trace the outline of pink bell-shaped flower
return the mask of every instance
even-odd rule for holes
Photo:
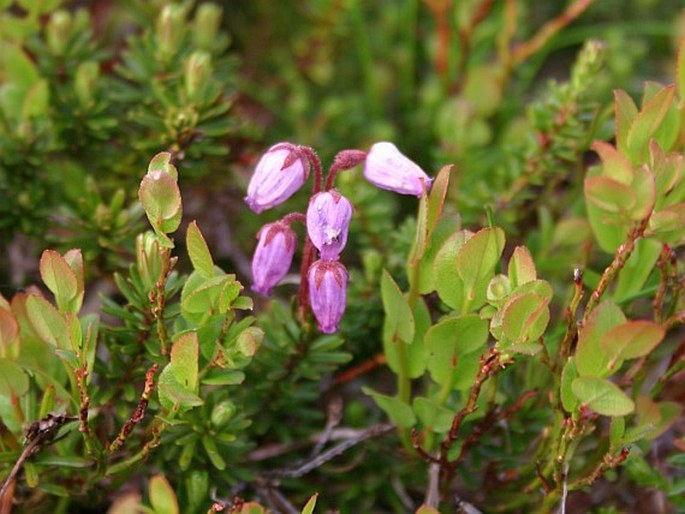
[[[389,142],[380,142],[373,145],[367,155],[363,172],[366,179],[373,184],[382,189],[393,191],[400,194],[421,196],[425,190],[429,190],[432,181],[420,167],[400,152],[396,146]]]
[[[305,182],[309,173],[309,164],[305,157],[299,153],[296,146],[289,143],[280,143],[271,147],[261,158],[257,165],[249,183],[245,200],[249,207],[256,213],[260,213],[282,203],[293,195]]]
[[[311,308],[317,320],[319,329],[322,333],[329,334],[334,333],[338,330],[338,326],[346,307],[346,287],[348,276],[346,268],[339,261],[318,260],[311,265],[308,272],[308,282]]]
[[[310,200],[306,215],[307,232],[314,246],[318,249],[323,260],[337,260],[340,253],[346,245],[349,225],[352,213],[352,206],[349,200],[334,190],[316,193]]]
[[[295,233],[287,223],[280,221],[263,226],[257,234],[258,242],[253,255],[252,264],[252,275],[253,281],[252,290],[266,296],[270,295],[273,287],[277,285],[287,273],[291,266],[297,242]]]

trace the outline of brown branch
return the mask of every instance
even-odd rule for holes
[[[149,400],[154,388],[154,377],[158,368],[158,364],[153,364],[146,373],[143,391],[138,404],[134,412],[121,429],[116,439],[110,444],[109,449],[111,454],[123,446],[127,438],[136,426],[143,420]]]
[[[533,37],[516,48],[511,56],[511,62],[512,66],[516,66],[537,52],[554,36],[561,30],[572,22],[579,16],[592,4],[594,0],[575,0],[561,15],[549,21],[539,29]]]
[[[378,353],[369,359],[353,367],[342,372],[334,378],[333,385],[341,385],[349,382],[361,375],[366,373],[386,363],[386,358],[384,353]]]
[[[635,248],[636,242],[642,238],[646,229],[650,216],[646,216],[635,228],[629,231],[626,241],[617,250],[614,260],[604,271],[596,288],[592,293],[585,307],[582,323],[585,324],[591,313],[600,301],[601,297],[616,276],[624,266],[628,259],[632,254]]]

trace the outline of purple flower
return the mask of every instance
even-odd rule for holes
[[[420,167],[400,152],[395,145],[389,142],[380,142],[373,145],[367,155],[363,172],[366,179],[377,187],[401,194],[421,196],[424,190],[429,190],[432,181]]]
[[[337,260],[346,243],[349,225],[352,212],[352,207],[349,201],[335,190],[316,193],[310,200],[306,216],[307,232],[314,246],[318,249],[323,260]]]
[[[260,213],[282,203],[295,193],[305,182],[309,173],[309,165],[307,160],[297,151],[297,147],[289,143],[280,143],[271,147],[262,157],[258,163],[248,186],[245,201],[255,213]]]
[[[252,266],[253,283],[252,290],[267,296],[271,294],[271,289],[280,282],[290,269],[297,241],[294,231],[285,223],[280,221],[263,226],[257,234],[258,242],[253,255]]]
[[[348,275],[346,268],[337,261],[318,260],[311,265],[308,272],[309,291],[311,308],[317,320],[319,330],[323,333],[329,334],[337,331],[339,323],[345,310],[346,302],[346,286]]]

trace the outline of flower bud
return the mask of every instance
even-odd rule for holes
[[[339,323],[345,310],[346,302],[346,284],[349,276],[346,269],[339,261],[318,260],[311,265],[308,272],[308,282],[311,308],[317,320],[319,330],[323,333],[329,334],[337,331]]]
[[[349,225],[352,212],[352,207],[349,201],[335,190],[318,193],[311,198],[308,207],[306,217],[307,232],[314,246],[318,249],[323,260],[337,260],[346,243]]]
[[[432,181],[419,166],[401,153],[394,144],[387,142],[380,142],[373,145],[367,155],[363,172],[366,179],[377,187],[401,194],[421,196],[424,190],[429,190]]]
[[[294,194],[305,182],[309,173],[309,165],[305,158],[298,153],[295,146],[288,143],[281,143],[271,147],[262,157],[258,163],[248,186],[247,193],[245,200],[249,207],[256,213],[260,213],[282,203]]]
[[[197,9],[194,20],[193,35],[193,43],[195,47],[204,50],[210,50],[216,46],[217,39],[220,35],[219,33],[222,17],[222,8],[218,5],[214,3],[201,3]]]
[[[58,55],[63,54],[70,37],[72,26],[72,15],[67,11],[61,9],[54,12],[51,16],[47,25],[46,36],[47,44],[53,54]]]
[[[267,296],[271,294],[272,288],[280,282],[290,269],[296,245],[296,236],[294,232],[285,222],[275,222],[262,227],[257,235],[258,243],[255,249],[252,262],[252,269],[253,281],[252,290]]]
[[[97,63],[93,61],[84,61],[77,67],[74,80],[74,88],[79,102],[84,108],[92,105],[95,92],[96,94],[96,85],[99,75],[99,67]]]
[[[179,5],[173,5],[169,4],[164,6],[157,20],[155,33],[157,41],[157,57],[164,62],[168,61],[175,55],[179,48],[185,33],[186,27],[186,9]]]
[[[207,52],[201,51],[196,51],[192,53],[185,66],[184,75],[185,89],[188,96],[191,100],[196,100],[198,96],[202,93],[212,74],[211,56]]]

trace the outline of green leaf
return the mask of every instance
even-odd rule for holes
[[[217,447],[212,437],[208,436],[202,436],[201,441],[207,455],[215,468],[221,471],[226,468],[226,463],[223,457],[219,452]]]
[[[58,253],[52,250],[45,250],[41,256],[39,268],[42,280],[48,288],[54,295],[61,314],[67,311],[71,300],[75,298],[79,291],[77,278],[71,267],[63,257]]]
[[[520,345],[535,342],[542,336],[550,319],[547,299],[535,293],[512,294],[505,304],[497,313],[491,322],[491,332],[502,344],[501,348],[506,351],[509,345]],[[539,345],[533,345],[539,350]]]
[[[314,493],[310,498],[302,509],[301,514],[313,514],[316,504],[318,496],[318,493]]]
[[[264,337],[264,332],[261,328],[255,327],[248,327],[241,332],[238,336],[236,344],[237,349],[244,357],[252,357],[256,353],[262,342]]]
[[[161,372],[158,383],[158,394],[161,406],[168,410],[184,410],[204,404],[201,398],[186,388],[176,380],[170,363]]]
[[[631,189],[635,193],[636,203],[628,213],[631,220],[639,221],[650,215],[655,204],[656,196],[656,186],[654,176],[650,169],[646,165],[636,169]]]
[[[631,162],[625,155],[621,153],[613,146],[603,141],[595,141],[590,147],[599,155],[602,162],[602,175],[628,186],[632,183],[633,177],[633,170]]]
[[[421,259],[422,259],[425,252],[428,239],[428,228],[427,224],[428,210],[428,203],[427,195],[425,194],[421,196],[418,209],[415,234],[413,245],[409,257],[410,266],[416,266]]]
[[[170,176],[174,181],[178,181],[178,173],[176,168],[171,162],[172,156],[170,152],[160,152],[153,157],[150,162],[148,166],[148,173],[151,173],[155,171],[162,171]]]
[[[623,444],[623,440],[625,432],[625,417],[612,417],[610,427],[610,439],[609,437],[610,450],[616,449]]]
[[[391,322],[388,317],[385,318],[383,326],[383,348],[388,366],[396,373],[399,373],[400,364],[399,345],[403,345],[406,356],[407,367],[406,372],[410,378],[417,378],[423,375],[426,368],[427,353],[423,341],[423,337],[431,322],[430,313],[423,300],[418,298],[413,311],[413,317],[415,324],[414,336],[412,341],[406,343],[395,337],[392,328]]]
[[[634,402],[620,389],[614,384],[602,378],[589,376],[582,376],[573,380],[572,385],[572,390],[578,399],[589,408],[601,415],[612,416],[624,416],[633,412],[635,408]]]
[[[237,370],[229,370],[217,368],[209,373],[208,376],[202,379],[202,384],[213,385],[237,385],[243,383],[245,378],[244,372]]]
[[[214,264],[206,242],[197,225],[195,220],[188,225],[186,236],[186,244],[189,256],[194,269],[201,275],[206,278],[211,278],[214,274]]]
[[[448,318],[439,322],[428,330],[424,338],[424,344],[428,352],[428,358],[427,367],[434,381],[439,384],[454,383],[455,377],[462,372],[462,362],[467,354],[475,353],[479,355],[488,339],[488,325],[486,320],[481,319],[476,315],[466,315],[455,318]]]
[[[600,347],[609,361],[608,367],[613,371],[619,369],[624,360],[636,358],[649,354],[663,339],[665,335],[665,328],[660,324],[645,320],[628,321],[614,327],[606,332],[600,339]]]
[[[464,299],[463,308],[466,313],[479,308],[485,303],[487,287],[490,280],[494,274],[495,268],[498,263],[504,248],[505,238],[503,230],[497,227],[488,227],[480,230],[464,243],[458,252],[456,258],[456,270],[464,285]]]
[[[617,145],[620,153],[624,155],[628,155],[627,146],[627,138],[634,121],[638,113],[637,107],[631,97],[624,90],[614,90],[614,102],[616,122],[616,135]]]
[[[658,93],[645,105],[642,108],[633,121],[627,136],[626,143],[626,148],[633,163],[637,164],[645,161],[647,155],[649,140],[655,133],[659,127],[671,106],[675,90],[675,86],[671,85],[664,88]]]
[[[575,357],[576,366],[580,376],[608,376],[611,372],[609,368],[610,359],[604,354],[600,345],[601,338],[611,329],[627,321],[620,307],[608,301],[603,301],[594,309],[579,333]]]
[[[396,337],[400,342],[409,343],[413,340],[415,327],[413,315],[405,297],[388,272],[384,269],[381,280],[381,293],[384,310],[390,326],[391,337],[395,340]]]
[[[179,507],[177,499],[172,487],[163,475],[159,474],[154,476],[150,479],[149,490],[151,504],[154,510],[155,514],[179,514]]]
[[[29,382],[28,377],[24,370],[16,363],[8,359],[0,358],[0,396],[9,397],[13,396],[18,397],[22,396],[29,391]]]
[[[450,181],[450,175],[453,165],[446,165],[439,171],[432,184],[430,194],[428,201],[427,216],[427,228],[429,237],[434,230],[442,213]]]
[[[620,214],[623,217],[629,217],[630,212],[637,202],[637,198],[635,192],[628,186],[611,178],[604,176],[595,176],[597,177],[587,178],[584,182],[584,191],[586,199],[588,202],[607,212]]]
[[[19,347],[16,343],[19,333],[19,327],[16,320],[10,311],[0,307],[0,355],[11,355],[18,353]]]
[[[182,212],[181,199],[180,191],[177,182],[168,174],[161,171],[156,171],[146,175],[142,180],[139,191],[139,199],[153,228],[160,230],[165,233],[174,232],[180,223],[180,216]],[[166,221],[170,222],[170,225],[162,224]]]
[[[634,250],[619,273],[617,284],[614,292],[613,297],[617,299],[622,299],[637,294],[643,287],[651,273],[656,263],[661,252],[662,246],[658,241],[650,238],[642,238],[636,242]]]
[[[576,367],[574,359],[568,359],[563,369],[561,379],[560,392],[563,409],[570,413],[574,412],[578,406],[578,401],[572,390],[572,383],[579,376]]]
[[[171,348],[170,364],[175,380],[191,393],[197,391],[198,373],[198,360],[199,348],[197,335],[194,331],[182,335],[174,341]]]
[[[59,313],[55,307],[43,298],[36,295],[28,295],[26,302],[27,315],[35,331],[42,340],[56,348],[65,349],[71,348],[71,344],[67,325],[65,320]]]
[[[410,428],[416,424],[416,417],[411,407],[398,398],[384,395],[375,391],[368,387],[364,386],[361,391],[372,397],[375,402],[388,416],[393,423],[399,427],[406,428]]]
[[[535,264],[529,250],[524,246],[517,246],[514,250],[509,262],[508,269],[508,277],[513,288],[526,283],[536,280],[537,276]]]
[[[473,236],[472,232],[466,230],[462,230],[451,235],[442,245],[435,256],[433,276],[433,283],[440,299],[453,309],[461,311],[464,299],[464,283],[458,274],[456,268],[456,258],[458,253],[465,243]]]
[[[437,433],[445,433],[450,429],[455,413],[432,400],[424,397],[416,397],[413,401],[413,409],[419,421],[426,427]]]

